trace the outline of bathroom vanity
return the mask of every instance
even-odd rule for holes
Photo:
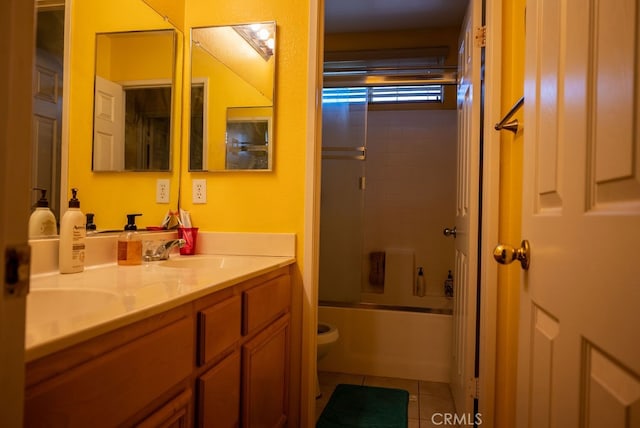
[[[175,257],[169,261],[133,267],[106,266],[88,269],[81,274],[44,276],[32,279],[32,306],[28,299],[25,426],[106,427],[122,426],[167,427],[215,426],[220,427],[280,427],[286,425],[288,406],[290,313],[292,257],[204,256]],[[64,306],[70,299],[74,305]],[[87,288],[78,288],[81,281]]]

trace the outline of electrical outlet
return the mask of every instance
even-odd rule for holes
[[[192,202],[195,204],[203,204],[207,202],[206,193],[206,179],[193,179],[192,182]]]
[[[156,198],[156,203],[169,203],[170,183],[170,179],[157,179]]]

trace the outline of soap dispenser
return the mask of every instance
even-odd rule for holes
[[[59,252],[59,267],[60,273],[72,273],[84,271],[85,247],[85,239],[86,235],[85,222],[85,217],[80,210],[80,202],[77,198],[78,188],[72,188],[72,197],[69,201],[67,210],[62,217],[60,227]]]
[[[86,216],[86,228],[87,234],[92,233],[97,233],[97,227],[94,221],[95,214],[93,213],[87,213]]]
[[[29,239],[50,237],[57,235],[57,228],[55,216],[51,210],[50,210],[48,201],[46,197],[46,189],[42,188],[34,188],[34,190],[38,190],[42,193],[40,199],[37,201],[35,209],[31,215],[29,221]]]
[[[135,217],[143,215],[141,214],[127,214],[127,223],[124,228],[124,232],[118,237],[118,244],[117,261],[119,265],[140,265],[142,262],[142,242],[136,231],[137,227],[135,223]]]

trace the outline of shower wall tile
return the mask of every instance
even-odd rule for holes
[[[369,111],[366,173],[367,179],[364,206],[364,252],[379,251],[388,248],[406,248],[415,250],[416,266],[424,266],[427,288],[429,294],[442,294],[443,284],[449,269],[453,269],[453,240],[445,238],[441,230],[454,224],[455,202],[457,116],[454,110],[417,110],[413,111]],[[363,272],[365,280],[368,276]]]

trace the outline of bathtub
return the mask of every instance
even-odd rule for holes
[[[440,382],[449,382],[451,363],[452,319],[450,304],[440,300],[440,308],[426,308],[415,309],[387,307],[369,304],[341,305],[321,301],[318,311],[318,320],[335,325],[339,330],[340,338],[325,358],[318,362],[318,370],[388,377],[392,377]]]

